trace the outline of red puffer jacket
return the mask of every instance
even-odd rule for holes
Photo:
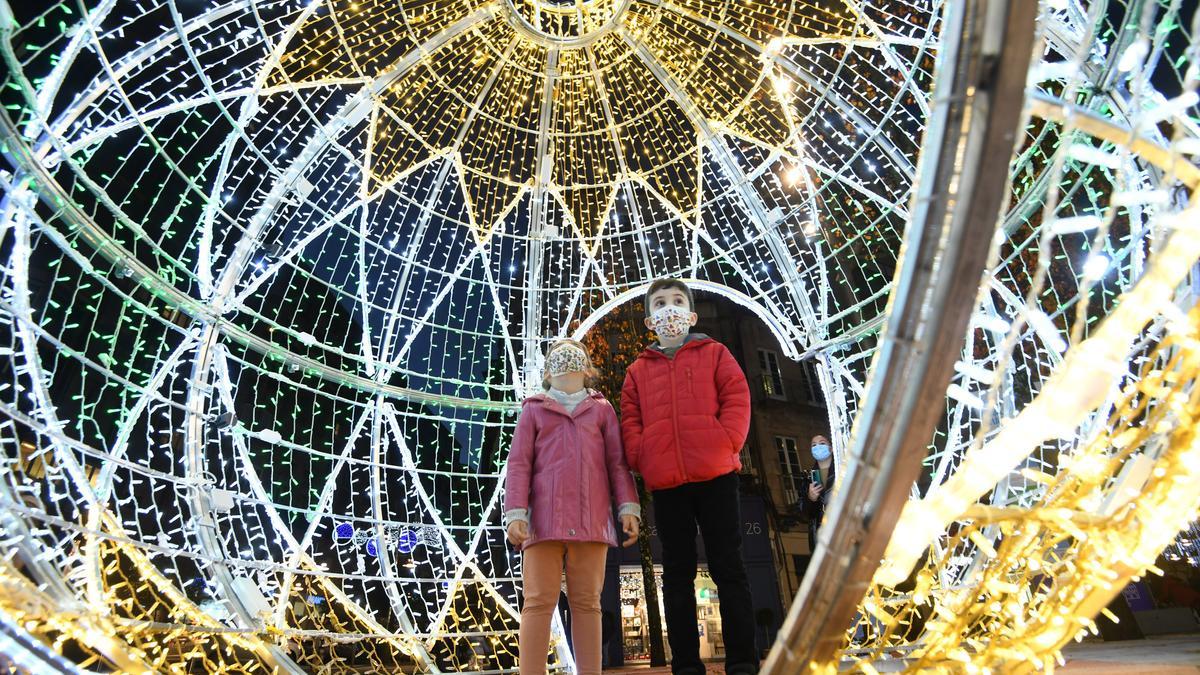
[[[666,489],[690,482],[705,481],[741,468],[739,453],[748,433],[750,418],[750,402],[747,381],[738,363],[724,345],[702,334],[694,334],[678,350],[672,359],[657,348],[647,349],[628,369],[621,395],[621,425],[626,457],[630,468],[643,476],[648,490]]]

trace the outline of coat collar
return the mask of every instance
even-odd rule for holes
[[[573,412],[569,413],[563,405],[547,393],[543,392],[529,397],[523,401],[522,405],[539,405],[549,411],[571,418],[577,417],[586,410],[597,405],[601,402],[606,402],[606,398],[599,391],[589,390],[590,395],[577,405]]]
[[[685,349],[689,348],[694,345],[698,345],[715,341],[704,333],[689,333],[684,342],[675,352],[676,356]],[[669,358],[662,349],[657,342],[645,349],[643,355],[654,355],[663,358]]]

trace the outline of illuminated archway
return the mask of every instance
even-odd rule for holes
[[[797,339],[792,328],[784,325],[764,307],[746,295],[721,284],[697,279],[681,279],[693,289],[710,292],[730,300],[753,313],[762,320],[778,342],[780,347],[789,358],[798,359],[801,355],[796,343],[805,344]],[[570,338],[579,340],[606,315],[619,306],[644,295],[650,284],[646,283],[622,292],[598,307],[572,331]]]

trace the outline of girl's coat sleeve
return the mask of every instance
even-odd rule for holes
[[[530,488],[534,455],[534,442],[537,434],[535,415],[527,410],[520,415],[514,434],[507,462],[507,470],[505,484],[505,493],[504,512],[510,512],[517,509],[529,509]]]
[[[606,459],[610,483],[614,499],[618,505],[635,504],[639,502],[635,485],[627,463],[621,437],[621,429],[616,416],[615,411],[611,405],[605,405],[606,411],[604,423],[604,435]]]

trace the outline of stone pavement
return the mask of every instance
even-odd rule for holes
[[[1074,644],[1063,651],[1067,661],[1067,666],[1058,669],[1057,673],[1067,673],[1115,675],[1176,675],[1200,673],[1200,634],[1161,636],[1140,640],[1112,642],[1089,642]]]
[[[1200,634],[1163,636],[1139,640],[1112,642],[1087,642],[1071,645],[1063,652],[1067,665],[1056,668],[1055,673],[1099,675],[1200,675]],[[634,667],[606,669],[605,674],[654,675],[669,675],[670,668]],[[723,675],[724,669],[720,663],[709,663],[707,675]],[[897,662],[893,668],[880,667],[881,671],[897,672],[903,670]]]

